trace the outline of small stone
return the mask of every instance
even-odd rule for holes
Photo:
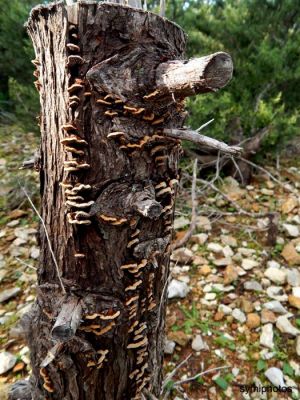
[[[281,266],[277,261],[273,260],[269,260],[267,263],[267,267],[270,268],[275,268],[280,269]]]
[[[238,274],[236,269],[233,265],[229,265],[225,268],[224,273],[224,284],[227,285],[237,280],[238,278]]]
[[[244,282],[244,286],[245,290],[254,291],[261,291],[263,290],[261,284],[258,282],[254,280],[250,281],[248,281]]]
[[[284,376],[283,378],[283,373],[280,369],[275,367],[270,367],[272,368],[267,369],[264,374],[269,381],[276,387],[284,387],[285,385]]]
[[[293,296],[300,297],[300,286],[296,286],[298,287],[293,287],[292,291],[293,295]]]
[[[268,323],[275,323],[277,319],[276,315],[271,311],[266,309],[263,309],[261,313],[261,321],[263,324]]]
[[[273,349],[274,345],[273,340],[274,333],[273,335],[273,326],[271,323],[267,323],[269,324],[263,325],[260,337],[260,343],[261,345],[271,349]]]
[[[282,257],[287,261],[290,266],[296,265],[300,265],[300,254],[297,252],[295,247],[293,243],[291,242],[287,244],[286,244],[283,249],[281,253]]]
[[[264,272],[264,276],[265,276],[273,282],[279,284],[284,284],[286,280],[287,275],[286,272],[280,269],[272,267],[270,267]]]
[[[242,268],[245,270],[250,270],[254,268],[255,267],[259,266],[259,263],[257,261],[250,259],[245,258],[244,260],[243,258],[242,264]]]
[[[232,308],[223,304],[220,304],[218,308],[218,312],[222,313],[226,315],[231,315],[232,313]]]
[[[192,242],[197,244],[202,245],[205,243],[206,243],[207,239],[208,239],[208,235],[205,233],[201,233],[199,234],[193,235],[191,238],[191,240]]]
[[[0,353],[0,375],[1,375],[13,368],[16,363],[17,359],[14,355],[8,352],[4,351]]]
[[[284,293],[283,292],[283,288],[279,286],[271,286],[267,288],[266,292],[269,297],[275,300],[281,301],[285,301],[284,302],[288,300],[288,296]]]
[[[224,318],[225,314],[221,312],[217,312],[214,316],[214,321],[220,321]]]
[[[188,293],[190,290],[189,286],[184,282],[179,281],[175,279],[173,279],[170,283],[168,287],[168,299],[176,298],[177,297],[181,298],[185,298]]]
[[[198,216],[196,220],[196,227],[201,230],[204,231],[210,231],[212,228],[210,220],[206,217],[204,216]]]
[[[38,259],[40,254],[40,251],[38,247],[34,246],[32,247],[31,248],[30,253],[30,257],[34,259]]]
[[[281,209],[284,214],[289,214],[296,206],[297,208],[298,203],[297,199],[294,197],[290,197],[282,204]]]
[[[1,292],[0,293],[0,303],[4,302],[11,299],[12,298],[18,295],[21,290],[20,288],[16,287],[15,288],[7,289]]]
[[[176,331],[174,332],[170,332],[168,335],[168,340],[174,341],[175,342],[179,345],[183,347],[185,347],[188,343],[190,339],[191,338],[182,331]]]
[[[254,329],[260,326],[260,316],[258,314],[254,313],[249,313],[247,316],[247,320],[246,325],[247,325],[249,329]]]
[[[206,293],[204,297],[205,300],[210,301],[215,300],[216,297],[216,293]]]
[[[189,219],[182,216],[178,218],[175,218],[174,223],[174,229],[177,230],[178,230],[190,225],[190,221]]]
[[[262,188],[261,191],[262,194],[267,196],[271,196],[274,195],[274,191],[270,189]]]
[[[300,286],[300,273],[296,268],[292,268],[287,270],[287,281],[290,286],[295,287]],[[300,254],[299,256],[299,261],[300,259]]]
[[[214,259],[213,262],[215,265],[220,267],[230,265],[228,264],[232,264],[232,259],[230,258],[222,258],[218,259]]]
[[[253,303],[248,300],[244,298],[241,301],[241,309],[246,313],[250,313],[252,312],[254,308]]]
[[[193,340],[191,345],[193,350],[196,351],[207,350],[208,348],[207,344],[204,342],[201,336],[202,335],[196,335]]]
[[[284,308],[280,302],[276,300],[274,300],[263,304],[263,307],[269,310],[279,314],[287,314],[288,311]]]
[[[300,355],[300,336],[297,336],[296,341],[296,353],[299,357]]]
[[[300,231],[298,226],[290,224],[282,224],[283,228],[287,234],[287,235],[291,237],[295,237],[295,238],[300,236]]]
[[[13,371],[15,373],[22,371],[24,369],[25,365],[23,362],[20,362],[18,363],[14,366]]]
[[[164,342],[164,353],[170,355],[174,353],[175,348],[176,344],[175,342],[171,340],[165,339]]]
[[[293,295],[289,295],[288,298],[289,303],[291,306],[300,310],[300,297],[297,297]]]
[[[221,235],[221,243],[222,241],[223,245],[233,247],[237,247],[237,241],[234,237],[225,235]]]
[[[200,267],[199,271],[200,275],[206,276],[210,274],[212,271],[211,272],[211,267],[208,265],[204,265]]]
[[[12,211],[8,214],[8,217],[11,219],[17,219],[23,216],[27,215],[27,212],[26,212],[22,210],[16,209]]]
[[[292,325],[286,316],[279,316],[277,319],[276,323],[276,327],[283,333],[285,333],[289,334],[293,336],[296,336],[300,334],[300,331]]]
[[[233,318],[234,318],[241,323],[244,323],[246,321],[246,317],[244,313],[240,309],[236,308],[232,311],[232,314]]]
[[[207,246],[207,250],[211,251],[215,253],[221,253],[223,251],[223,247],[220,244],[211,242]]]
[[[184,247],[174,250],[171,256],[171,260],[173,261],[177,261],[178,263],[185,264],[189,263],[193,259],[194,255],[192,251],[187,248],[182,248]]]

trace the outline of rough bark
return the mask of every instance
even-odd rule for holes
[[[155,395],[159,394],[162,377],[163,337],[166,293],[163,289],[167,280],[176,186],[179,178],[178,165],[181,148],[178,140],[164,136],[162,130],[182,127],[184,116],[182,101],[169,99],[172,90],[153,103],[153,93],[156,89],[158,68],[162,63],[182,59],[185,46],[185,36],[179,27],[156,15],[116,4],[81,2],[67,8],[61,3],[33,8],[28,24],[28,30],[33,42],[36,54],[37,78],[36,86],[40,93],[41,107],[41,149],[40,172],[42,205],[41,212],[57,262],[58,268],[53,261],[45,232],[40,230],[41,253],[38,271],[38,296],[33,310],[25,320],[33,372],[31,393],[33,399],[96,400],[140,399],[144,386]]]

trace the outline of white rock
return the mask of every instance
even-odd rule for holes
[[[288,269],[287,274],[287,281],[289,285],[294,287],[299,286],[300,288],[300,272],[295,268],[291,269]]]
[[[191,346],[194,351],[196,351],[207,350],[208,348],[207,344],[204,342],[201,336],[202,335],[196,335],[193,340]]]
[[[203,231],[210,231],[212,228],[210,220],[207,217],[203,216],[199,216],[198,218],[197,216],[196,224],[197,228]]]
[[[192,240],[196,243],[200,245],[204,245],[202,244],[206,243],[207,239],[208,239],[208,235],[205,233],[200,233],[192,236]]]
[[[239,373],[240,369],[235,367],[233,368],[232,369],[232,373],[234,377],[238,377],[237,376]]]
[[[300,358],[300,336],[297,336],[296,343],[296,353]]]
[[[266,349],[263,349],[260,353],[261,358],[264,360],[268,360],[272,359],[275,355],[276,353],[271,351],[271,352]]]
[[[207,250],[211,251],[215,253],[220,253],[223,251],[223,247],[220,244],[212,242],[207,245]]]
[[[279,316],[276,322],[276,327],[283,333],[287,333],[293,336],[296,336],[300,334],[300,331],[292,325],[286,316]]]
[[[236,308],[232,311],[232,316],[237,320],[242,323],[244,323],[246,321],[246,317],[244,313],[240,309]]]
[[[300,231],[298,226],[290,224],[282,224],[283,228],[288,235],[288,236],[292,237],[296,237],[300,236]]]
[[[206,293],[207,293],[212,291],[212,285],[210,284],[206,284],[203,289],[203,292]]]
[[[168,287],[168,299],[176,298],[177,297],[181,298],[185,298],[188,293],[190,290],[189,286],[184,282],[183,282],[173,279],[170,283]]]
[[[281,286],[271,286],[267,288],[266,292],[269,297],[275,300],[282,301],[284,302],[288,300],[288,296],[284,293],[283,294],[283,290]]]
[[[187,248],[182,248],[184,247],[174,250],[171,256],[171,260],[174,261],[176,261],[180,263],[185,264],[191,261],[194,256],[193,252]]]
[[[38,247],[34,246],[32,246],[31,249],[30,253],[30,257],[34,259],[38,259],[40,254],[40,251]]]
[[[174,228],[175,230],[184,228],[185,226],[189,226],[190,224],[190,220],[185,217],[181,216],[182,217],[175,218],[174,223]]]
[[[296,287],[293,287],[292,291],[294,296],[296,297],[300,297],[300,286]]]
[[[214,258],[213,262],[215,265],[220,267],[225,266],[232,264],[232,259],[229,257],[225,257],[227,258],[215,259]]]
[[[260,344],[271,349],[273,349],[274,345],[273,340],[273,325],[270,323],[269,323],[262,326],[262,329],[260,337]]]
[[[218,312],[220,312],[224,314],[225,315],[231,315],[232,311],[232,309],[230,307],[223,304],[220,304],[218,308]]]
[[[282,371],[278,368],[274,367],[272,367],[265,371],[265,375],[268,380],[276,387],[281,386],[281,387],[285,386],[285,383]]]
[[[3,374],[13,368],[16,363],[17,359],[14,355],[8,352],[4,351],[0,353],[0,374]]]
[[[227,247],[226,245],[223,249],[223,253],[225,258],[227,257],[231,257],[235,254],[234,253],[231,248],[231,247],[227,245]]]
[[[278,268],[278,269],[280,268],[280,264],[276,261],[275,260],[271,260],[267,262],[267,267],[269,268],[273,267],[271,268]]]
[[[264,272],[264,276],[265,276],[273,282],[279,284],[284,284],[286,280],[287,274],[286,276],[286,272],[280,269],[272,267],[270,267]]]
[[[242,264],[242,268],[245,270],[249,270],[253,269],[253,268],[258,266],[259,264],[257,261],[250,259],[245,258],[247,259],[243,259]]]
[[[21,290],[20,288],[16,287],[15,288],[7,289],[1,292],[0,293],[0,303],[4,302],[18,295]]]
[[[258,282],[254,280],[250,281],[248,281],[244,282],[244,286],[245,290],[260,291],[262,291],[263,290],[261,284]]]
[[[237,242],[236,238],[232,237],[233,236],[221,235],[221,240],[223,244],[223,245],[233,247],[237,247]]]
[[[208,301],[215,300],[216,298],[216,293],[206,293],[204,297],[204,299]]]
[[[176,344],[175,342],[171,340],[165,339],[164,342],[164,353],[169,355],[173,354],[173,353],[175,349]]]
[[[275,312],[273,313],[283,314],[287,314],[288,311],[284,308],[280,302],[276,300],[274,300],[263,304],[263,307],[269,310]]]

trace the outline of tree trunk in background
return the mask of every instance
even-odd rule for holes
[[[41,103],[41,214],[48,232],[53,254],[43,226],[40,230],[41,253],[38,271],[38,291],[35,306],[25,321],[33,371],[31,390],[32,399],[83,400],[140,399],[143,388],[159,396],[162,378],[164,316],[176,186],[179,178],[178,162],[181,151],[179,140],[165,136],[163,129],[181,128],[184,119],[183,96],[214,90],[211,69],[216,61],[214,57],[207,59],[209,76],[200,83],[181,79],[179,88],[156,90],[158,81],[162,86],[170,65],[171,77],[175,76],[173,59],[179,64],[185,48],[185,36],[178,26],[153,14],[115,4],[81,2],[74,6],[66,7],[61,3],[35,7],[31,14],[27,27],[36,51],[37,82]],[[224,72],[218,62],[228,63],[227,55],[217,53],[217,70]],[[159,64],[164,64],[161,75],[157,72]],[[203,90],[210,81],[212,87]]]

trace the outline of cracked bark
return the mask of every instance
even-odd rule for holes
[[[185,115],[182,101],[187,93],[181,91],[177,99],[173,100],[174,86],[169,91],[157,89],[158,67],[174,60],[181,65],[185,44],[185,35],[178,26],[156,15],[116,4],[80,2],[70,8],[58,3],[34,8],[27,25],[36,53],[37,79],[36,86],[40,93],[41,109],[41,150],[40,173],[42,205],[41,214],[48,231],[66,293],[62,293],[44,230],[40,230],[41,252],[38,271],[38,295],[33,310],[24,318],[29,346],[31,350],[32,376],[31,399],[100,400],[140,399],[144,386],[158,397],[162,379],[163,339],[166,293],[163,289],[167,279],[176,187],[179,177],[178,162],[181,152],[180,141],[163,135],[163,129],[181,128]],[[203,92],[203,84],[193,84],[193,93]],[[219,69],[216,75],[225,73]],[[15,398],[12,390],[11,399]]]

